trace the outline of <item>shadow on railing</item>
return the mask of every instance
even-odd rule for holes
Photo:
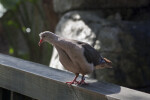
[[[95,80],[91,79],[87,79],[88,84],[90,85],[76,86],[77,85],[68,86],[65,82],[65,81],[72,80],[74,76],[73,74],[59,70],[55,69],[39,64],[23,60],[9,56],[4,55],[0,53],[0,87],[2,87],[0,90],[0,100],[32,100],[36,99],[41,100],[101,100],[116,100],[120,99],[127,100],[135,99],[136,100],[150,100],[150,95],[145,93],[130,89],[120,86],[108,83],[102,82],[98,82]],[[6,95],[4,91],[8,91],[8,95],[10,95],[8,99],[3,99]],[[14,99],[14,98],[18,98],[19,99]]]

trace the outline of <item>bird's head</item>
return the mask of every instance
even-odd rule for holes
[[[53,37],[57,36],[53,33],[49,31],[46,31],[42,32],[39,34],[40,40],[38,44],[39,46],[44,42],[48,42],[53,39],[55,38]]]

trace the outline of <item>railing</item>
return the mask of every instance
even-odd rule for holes
[[[96,82],[96,80],[88,79],[87,78],[87,82],[90,84],[89,85],[77,86],[75,85],[69,86],[64,82],[72,80],[74,77],[74,75],[70,73],[63,71],[58,70],[39,64],[23,60],[9,56],[4,55],[0,53],[0,88],[1,86],[0,93],[0,99],[3,100],[31,100],[35,99],[42,100],[116,100],[120,99],[125,100],[150,100],[150,94],[145,93],[130,89],[120,86],[108,83],[102,82]],[[16,98],[18,97],[19,99]],[[22,98],[27,98],[25,99]]]

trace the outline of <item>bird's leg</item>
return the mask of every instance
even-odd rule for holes
[[[66,82],[68,85],[69,83],[69,85],[78,83],[78,81],[76,80],[79,75],[79,73],[77,73],[74,79],[70,82]]]
[[[84,85],[83,84],[87,85],[86,81],[85,83],[85,78],[83,74],[81,80],[78,84]]]

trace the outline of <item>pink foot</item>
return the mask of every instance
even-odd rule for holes
[[[74,84],[78,84],[80,82],[76,81],[72,80],[74,81],[69,82],[65,82],[70,85]]]
[[[81,85],[87,85],[89,84],[85,82],[85,78],[84,75],[82,76],[81,81],[76,81],[77,78],[79,74],[76,74],[76,76],[73,81],[69,82],[65,82],[70,85],[74,84]]]
[[[87,83],[83,80],[82,79],[79,83],[79,85],[88,85],[88,83]]]
[[[80,82],[77,84],[82,85],[87,85],[89,84],[85,82],[85,78],[84,75],[83,75]]]
[[[73,81],[69,82],[65,82],[70,85],[78,83],[78,81],[76,81],[77,78],[79,74],[76,74],[76,75]]]

